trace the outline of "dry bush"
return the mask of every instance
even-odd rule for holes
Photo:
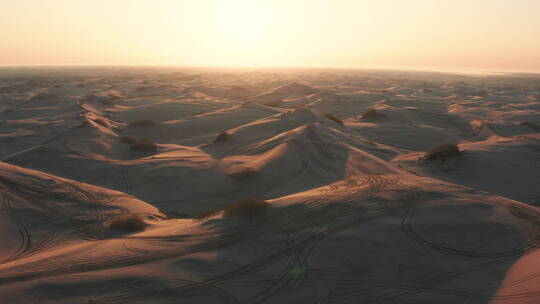
[[[85,120],[81,122],[78,126],[78,128],[83,128],[90,125],[89,121]]]
[[[158,123],[154,121],[150,120],[136,120],[138,121],[133,121],[129,123],[128,122],[128,126],[137,127],[147,127],[158,126]]]
[[[228,206],[223,209],[215,209],[203,212],[196,215],[192,218],[198,221],[201,221],[217,215],[223,212],[223,217],[233,217],[252,218],[258,216],[264,215],[268,210],[268,203],[262,200],[251,198],[246,198]]]
[[[343,123],[342,119],[341,119],[330,113],[325,113],[324,116],[325,117],[331,120],[332,120],[337,123],[343,125]]]
[[[194,216],[194,219],[199,221],[204,220],[217,215],[223,212],[223,217],[232,217],[251,218],[259,216],[266,214],[268,207],[268,203],[265,201],[252,198],[248,198],[236,202],[228,206],[223,209],[215,209],[203,212],[198,214]]]
[[[94,118],[94,122],[95,122],[102,126],[107,127],[108,127],[108,124],[104,119],[100,118],[96,118],[95,120]]]
[[[258,176],[260,173],[260,171],[254,168],[248,167],[250,168],[246,168],[235,171],[228,174],[230,177],[235,178],[241,178],[239,179],[248,178],[252,178]]]
[[[262,103],[263,104],[270,107],[278,107],[278,108],[282,106],[284,102],[280,98],[280,100],[273,101]]]
[[[130,148],[131,150],[144,151],[153,152],[157,151],[158,145],[152,141],[148,139],[144,138],[139,138],[132,144]]]
[[[217,215],[223,211],[220,209],[216,209],[218,210],[211,210],[200,213],[194,216],[194,219],[198,221],[201,221]]]
[[[489,96],[489,92],[485,90],[481,89],[482,90],[478,90],[476,94],[478,96],[483,97],[487,97]]]
[[[374,109],[370,109],[368,110],[362,114],[361,119],[375,119],[384,117],[384,114],[379,113]]]
[[[250,218],[263,215],[268,211],[268,203],[265,201],[252,198],[248,198],[236,202],[228,206],[224,209],[223,216],[226,217],[235,217]]]
[[[137,142],[138,138],[133,136],[123,136],[119,138],[120,141],[124,143],[131,144],[135,144],[133,143]]]
[[[458,157],[463,155],[463,152],[459,150],[459,147],[455,144],[443,144],[434,148],[425,154],[423,158],[425,160],[432,161],[436,160],[440,160],[444,161],[449,158],[453,158]]]
[[[131,215],[127,216],[120,216],[116,218],[110,223],[109,227],[113,229],[125,231],[132,232],[144,231],[147,225],[142,217],[138,215]]]
[[[216,137],[213,142],[215,143],[222,142],[226,141],[230,139],[230,134],[226,131],[222,131],[224,132],[219,133]]]
[[[536,131],[540,131],[540,126],[536,124],[526,121],[522,121],[524,122],[520,122],[520,125],[526,126],[531,128],[535,130]]]

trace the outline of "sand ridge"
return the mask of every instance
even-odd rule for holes
[[[160,68],[119,68],[109,69],[91,68],[24,71],[0,70],[0,303],[233,303],[538,303],[536,255],[540,233],[539,189],[540,147],[540,77],[533,75],[470,76],[423,72],[343,70],[232,71]],[[220,210],[241,199],[252,197],[264,200],[269,208],[263,216],[248,218],[228,217]],[[136,214],[146,223],[145,231],[121,232],[108,227],[116,217]],[[428,162],[422,156],[436,145],[456,143],[462,155]]]

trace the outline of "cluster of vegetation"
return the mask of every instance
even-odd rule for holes
[[[376,119],[384,117],[384,114],[379,113],[374,109],[370,109],[368,110],[362,114],[361,119]]]
[[[341,119],[334,115],[330,113],[326,113],[325,112],[324,117],[333,121],[339,124],[343,125],[343,123],[342,119]]]
[[[444,144],[437,146],[425,154],[423,158],[424,160],[431,161],[440,160],[444,162],[446,159],[453,158],[461,156],[463,156],[463,153],[456,144]]]
[[[231,136],[230,135],[227,131],[222,131],[224,132],[219,133],[216,137],[213,142],[215,143],[228,141],[229,140]]]
[[[139,138],[131,145],[130,149],[133,150],[150,152],[154,152],[157,151],[158,145],[152,141],[148,139],[144,138]]]
[[[154,121],[150,120],[136,120],[138,121],[133,121],[129,123],[128,122],[128,126],[135,127],[147,127],[158,126],[158,123]]]
[[[252,178],[258,176],[260,173],[260,171],[254,168],[248,167],[250,168],[245,168],[228,174],[230,177],[235,178]]]
[[[120,136],[120,141],[124,143],[131,144],[135,143],[138,139],[137,137],[131,136],[122,136],[121,138]]]
[[[118,139],[122,142],[131,145],[130,149],[133,150],[149,152],[155,152],[158,150],[158,146],[156,143],[149,139],[145,138],[139,138],[132,136],[123,136]]]
[[[144,231],[147,225],[144,220],[140,215],[129,215],[127,216],[120,216],[116,218],[110,223],[109,227],[112,229],[130,232]]]
[[[216,216],[222,212],[224,210],[218,209],[215,209],[203,212],[202,212],[194,216],[194,219],[197,220],[201,221],[207,219],[211,217]]]
[[[90,125],[90,122],[86,120],[82,121],[79,125],[78,128],[83,128]]]
[[[236,202],[228,206],[224,209],[223,216],[226,217],[234,217],[251,218],[263,215],[267,213],[268,209],[268,204],[266,201],[253,198],[248,198]]]
[[[99,124],[100,125],[105,126],[103,127],[108,127],[108,123],[103,119],[101,118],[97,118],[93,120],[95,122]]]
[[[228,206],[223,209],[216,209],[204,212],[199,214],[194,217],[194,219],[199,220],[203,220],[217,215],[223,212],[223,217],[231,217],[248,218],[250,219],[256,217],[261,216],[267,213],[268,209],[268,204],[266,201],[253,198],[247,198],[236,202]]]

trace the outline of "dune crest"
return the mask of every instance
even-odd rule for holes
[[[538,75],[473,76],[399,71],[325,70],[265,71],[159,68],[73,68],[67,70],[0,71],[0,303],[473,303],[538,303],[538,249],[540,237],[540,157],[540,103],[538,99]]]

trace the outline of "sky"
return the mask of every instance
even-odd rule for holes
[[[147,65],[277,67],[367,67],[427,69],[475,69],[489,71],[540,71],[540,0],[147,0],[0,0],[0,65]]]

